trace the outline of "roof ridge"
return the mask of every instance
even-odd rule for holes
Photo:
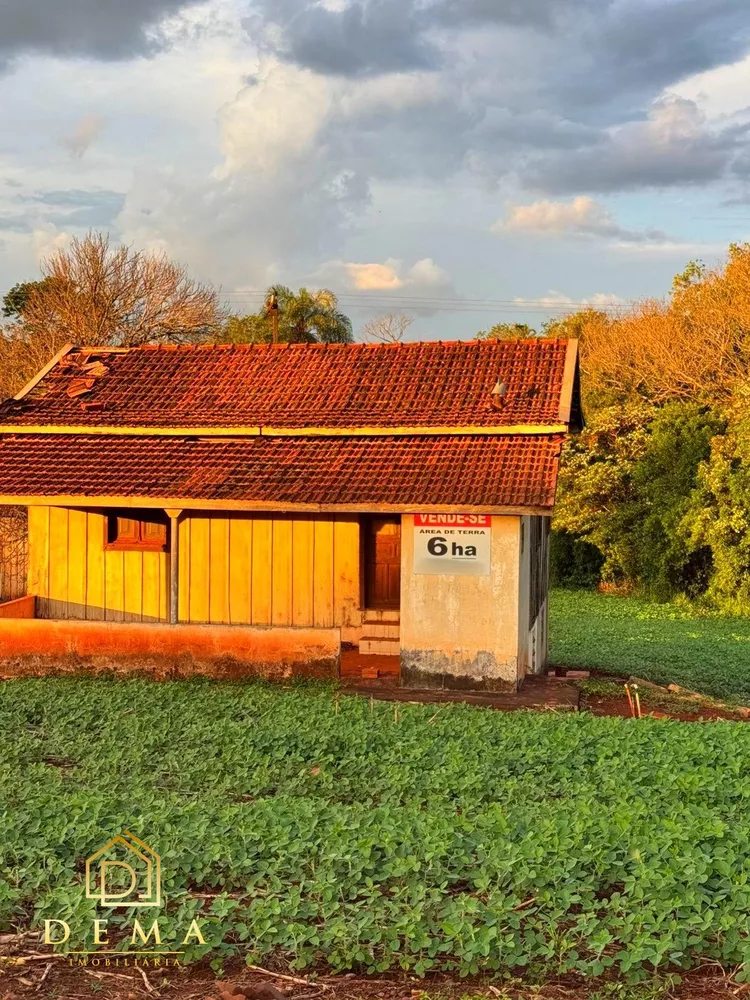
[[[142,344],[125,347],[110,345],[101,346],[93,345],[75,345],[71,350],[81,353],[126,353],[142,351],[191,351],[222,350],[227,351],[307,349],[329,350],[334,349],[400,349],[405,348],[463,346],[495,347],[512,344],[529,344],[540,345],[565,343],[572,338],[538,337],[498,339],[480,339],[475,337],[470,339],[439,340],[424,340],[390,343],[364,342],[344,343],[232,343],[212,342],[196,344],[176,344],[172,343]]]

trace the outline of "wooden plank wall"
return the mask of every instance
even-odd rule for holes
[[[163,622],[168,620],[168,554],[158,552],[124,551],[104,551],[105,515],[85,510],[63,508],[31,507],[29,511],[29,592],[38,596],[37,617],[119,621]]]
[[[236,515],[186,514],[180,522],[180,581],[179,612],[180,622],[329,627],[359,624],[360,587],[359,522],[357,515]]]
[[[179,621],[199,623],[332,627],[360,624],[360,591],[359,518],[355,515],[222,515],[185,513],[180,522]],[[125,621],[168,621],[168,553],[104,551],[105,516],[95,512],[64,508],[35,507],[29,510],[29,592],[39,597],[38,617]]]

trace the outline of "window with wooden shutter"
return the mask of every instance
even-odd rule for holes
[[[138,519],[116,513],[108,515],[105,548],[117,550],[166,551],[168,546],[166,515],[153,514],[149,513]]]

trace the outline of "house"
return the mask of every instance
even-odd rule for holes
[[[401,682],[413,686],[509,689],[547,664],[548,539],[560,454],[566,435],[582,426],[576,341],[528,339],[517,341],[335,345],[66,347],[13,399],[0,405],[0,505],[28,506],[29,599],[0,614],[0,662],[21,668],[45,662],[192,670],[216,663],[223,672],[337,674],[342,645],[365,654],[400,655]]]

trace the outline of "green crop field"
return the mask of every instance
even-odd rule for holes
[[[10,681],[0,685],[0,730],[5,735],[0,770],[0,932],[60,916],[72,925],[69,947],[81,947],[81,928],[109,914],[84,897],[83,860],[123,828],[134,832],[161,854],[166,904],[160,922],[166,940],[197,913],[210,918],[204,925],[206,945],[189,944],[189,958],[245,954],[258,963],[280,955],[298,968],[324,963],[336,969],[476,972],[483,969],[596,975],[607,969],[636,978],[668,965],[686,966],[710,958],[732,967],[750,960],[750,726],[727,722],[688,725],[647,719],[637,721],[576,714],[501,713],[458,705],[400,706],[337,695],[329,688],[280,689],[260,684],[176,683],[51,678]]]
[[[633,674],[663,685],[674,683],[716,697],[750,705],[750,619],[708,615],[672,604],[653,604],[630,598],[604,595],[591,591],[553,590],[550,599],[550,659],[552,664],[589,669],[598,669],[624,676]]]

